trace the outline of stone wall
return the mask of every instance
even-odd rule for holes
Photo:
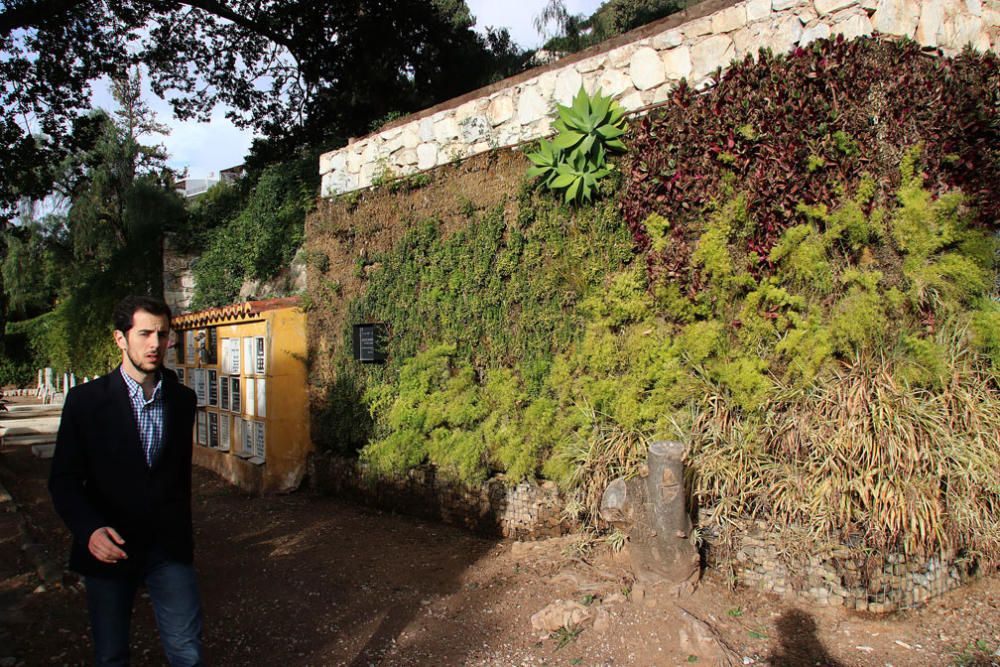
[[[502,476],[496,476],[477,488],[438,479],[432,466],[421,466],[395,478],[375,477],[366,474],[365,466],[354,459],[318,454],[311,457],[309,463],[309,481],[313,491],[352,499],[373,507],[441,521],[483,534],[518,539],[536,539],[561,535],[569,529],[561,520],[563,502],[554,483],[508,485]]]
[[[908,558],[902,554],[890,554],[883,558],[859,559],[856,551],[841,545],[824,545],[808,555],[790,555],[785,541],[762,521],[749,531],[737,537],[738,544],[728,564],[737,582],[748,587],[785,596],[796,596],[810,603],[825,606],[845,606],[850,609],[875,613],[886,613],[915,607],[936,596],[959,587],[977,575],[975,564],[964,562],[951,553],[922,559]],[[709,556],[714,565],[719,565],[718,554],[709,542]]]
[[[163,279],[164,299],[175,315],[190,312],[196,284],[193,267],[201,254],[187,254],[179,252],[170,242],[170,237],[166,236],[163,247]],[[280,298],[302,293],[307,287],[306,271],[304,250],[300,249],[289,266],[281,270],[278,275],[268,281],[250,280],[244,281],[238,294],[237,302],[250,301],[267,298]]]
[[[952,55],[968,44],[979,50],[1000,50],[1000,0],[749,0],[737,3],[721,0],[709,1],[568,58],[413,115],[320,158],[323,196],[332,196],[370,186],[376,180],[423,171],[496,148],[514,146],[552,134],[550,118],[556,103],[568,104],[581,85],[591,93],[598,88],[617,99],[628,111],[639,112],[665,101],[673,87],[684,77],[695,86],[710,85],[713,71],[764,47],[781,54],[819,39],[841,35],[849,39],[878,32],[887,35],[905,36]]]
[[[168,235],[163,242],[163,283],[164,299],[174,314],[186,312],[190,309],[191,301],[194,295],[195,282],[192,267],[197,255],[180,253],[172,245]]]

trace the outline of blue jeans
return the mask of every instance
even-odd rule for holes
[[[169,560],[155,549],[150,554],[142,573],[134,577],[120,578],[85,577],[86,593],[96,656],[96,664],[100,666],[127,666],[129,662],[130,627],[133,603],[137,589],[144,583],[150,596],[162,644],[169,663],[173,667],[194,667],[202,665],[201,658],[202,621],[200,600],[195,573],[192,566]]]

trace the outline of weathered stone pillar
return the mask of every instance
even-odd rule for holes
[[[700,573],[700,559],[697,548],[690,538],[691,522],[687,512],[683,481],[683,464],[684,444],[673,441],[662,441],[651,444],[645,468],[640,475],[631,479],[617,478],[606,489],[601,506],[601,516],[629,536],[629,555],[633,571],[639,581],[646,583],[666,583],[680,585],[696,581]]]

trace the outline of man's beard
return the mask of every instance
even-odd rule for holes
[[[125,351],[133,366],[138,370],[145,373],[153,373],[157,371],[161,368],[163,360],[162,356],[159,356],[157,362],[153,363],[144,360],[144,355],[140,355],[137,360],[130,349]]]

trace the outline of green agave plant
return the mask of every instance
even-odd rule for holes
[[[571,106],[558,105],[558,118],[553,125],[558,133],[552,141],[540,140],[539,151],[527,154],[533,165],[528,171],[528,176],[543,176],[546,186],[555,191],[564,191],[564,201],[579,203],[590,200],[597,181],[610,173],[614,167],[606,162],[609,152],[622,152],[627,148],[620,138],[626,133],[625,110],[609,96],[602,96],[599,90],[589,97],[582,85]]]

